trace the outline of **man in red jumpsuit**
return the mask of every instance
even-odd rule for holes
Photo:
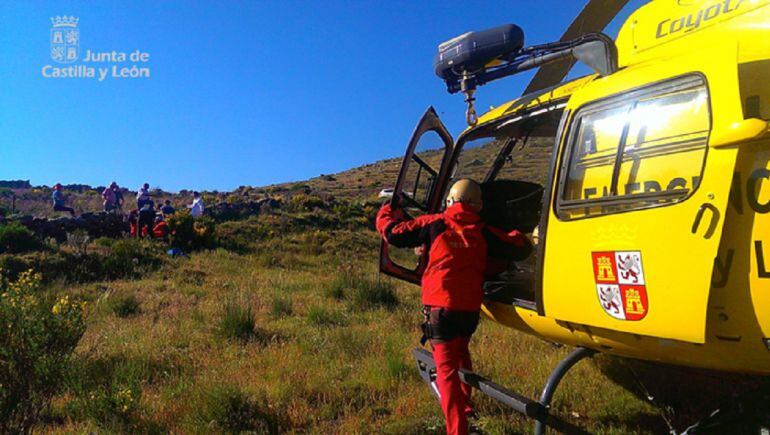
[[[153,238],[158,239],[166,239],[168,235],[168,227],[165,221],[162,216],[158,216],[155,220],[155,224],[152,230],[152,234]]]
[[[422,301],[427,320],[423,325],[423,332],[430,341],[437,372],[437,382],[448,434],[468,434],[468,414],[472,412],[470,401],[471,387],[459,381],[459,368],[472,370],[471,360],[468,348],[470,338],[478,324],[483,295],[482,285],[489,270],[489,257],[510,257],[512,250],[531,250],[531,245],[526,236],[517,231],[509,233],[483,224],[479,213],[482,207],[481,186],[472,180],[460,179],[452,186],[446,201],[447,207],[444,212],[406,220],[402,211],[386,204],[379,211],[376,224],[377,230],[390,245],[401,247],[424,247],[428,253],[428,263],[422,278]]]

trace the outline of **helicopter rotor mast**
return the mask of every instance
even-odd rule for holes
[[[573,20],[560,38],[560,42],[568,42],[588,33],[601,32],[619,13],[629,0],[590,0],[577,16]],[[575,63],[575,59],[565,58],[564,59],[545,65],[538,70],[525,89],[523,94],[528,94],[557,84],[561,82]]]

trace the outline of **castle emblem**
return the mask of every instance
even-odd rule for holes
[[[605,251],[605,252],[592,252],[592,259],[595,282],[600,305],[607,314],[619,320],[632,321],[642,320],[647,314],[649,309],[649,304],[641,255],[640,251]]]
[[[79,53],[79,42],[80,38],[78,26],[79,18],[71,16],[57,16],[51,18],[52,26],[50,30],[50,54],[53,61],[65,64],[74,62],[78,59]]]

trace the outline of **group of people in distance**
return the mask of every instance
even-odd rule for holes
[[[126,218],[129,224],[131,237],[149,237],[164,239],[168,236],[168,227],[165,220],[177,212],[168,199],[156,206],[151,196],[149,183],[144,183],[137,192],[136,201],[136,208],[131,210]],[[123,192],[115,181],[103,190],[101,194],[103,201],[103,211],[110,213],[122,213],[124,201]],[[66,205],[66,198],[61,184],[57,183],[53,189],[52,198],[54,211],[67,212],[75,217],[75,212],[73,208]],[[194,219],[204,215],[205,207],[199,192],[195,191],[193,195],[193,203],[187,206]]]

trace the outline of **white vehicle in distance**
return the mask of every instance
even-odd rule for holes
[[[392,197],[394,193],[394,188],[383,188],[378,194],[378,198],[392,198]],[[410,192],[403,192],[406,196],[412,197],[412,193]]]

